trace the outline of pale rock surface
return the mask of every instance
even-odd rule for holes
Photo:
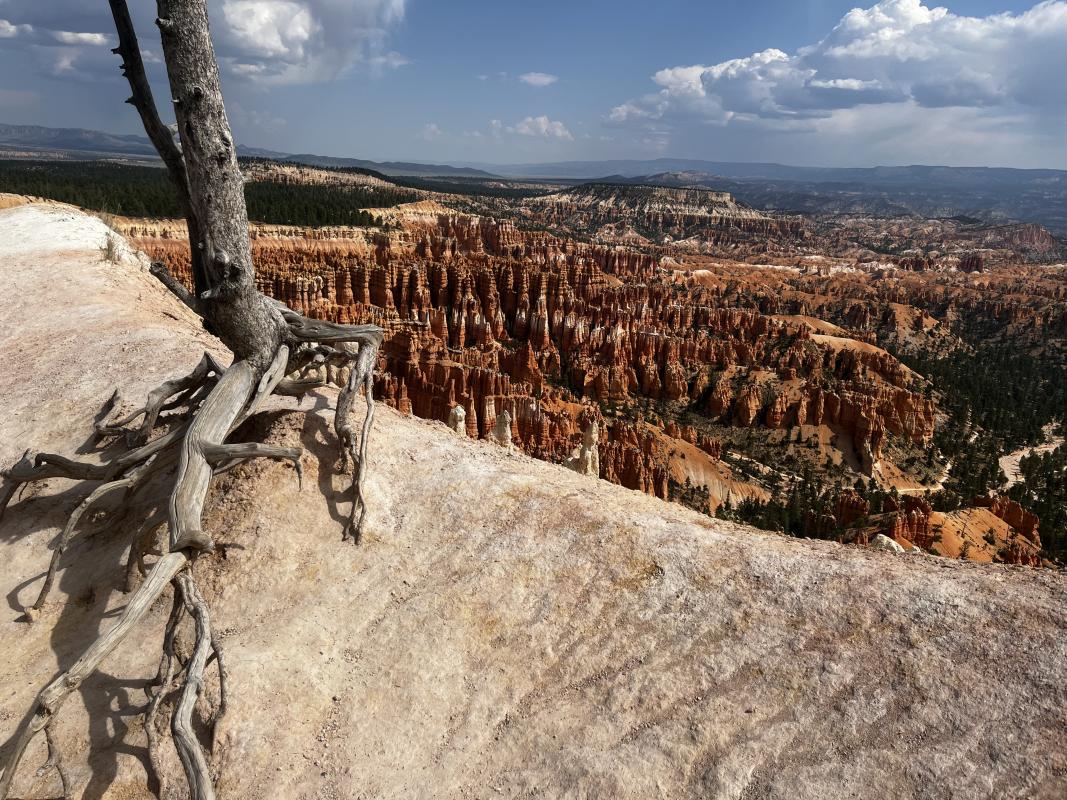
[[[579,474],[599,478],[600,474],[599,447],[599,426],[596,420],[592,420],[584,430],[582,444],[573,451],[570,458],[566,461],[566,466]]]
[[[304,401],[310,415],[276,412],[269,425],[274,441],[304,443],[306,481],[298,494],[291,468],[269,462],[240,468],[221,478],[205,521],[221,552],[197,567],[229,660],[233,705],[222,727],[220,798],[811,798],[1063,798],[1067,790],[1067,580],[1062,573],[932,559],[902,559],[876,551],[778,537],[720,521],[481,442],[454,437],[445,427],[380,409],[370,450],[368,531],[361,547],[342,542],[346,482],[330,473],[336,454],[331,428],[332,391]],[[96,409],[118,384],[136,397],[162,378],[193,366],[210,340],[137,264],[100,264],[97,225],[67,211],[30,207],[0,213],[0,364],[0,463],[10,463],[32,444],[71,452],[85,441]],[[39,589],[50,542],[82,495],[65,481],[51,481],[13,506],[0,526],[0,742],[8,743],[40,687],[113,621],[125,598],[114,589],[124,549],[122,524],[78,537],[41,619],[31,627],[18,620]],[[57,725],[79,798],[146,798],[144,681],[154,674],[169,600],[164,599],[64,708]],[[57,797],[55,775],[33,776],[46,754],[39,740],[28,754],[15,786],[19,798]]]
[[[452,430],[459,435],[465,437],[467,436],[466,423],[466,413],[463,407],[457,404],[452,409],[449,415],[448,426]]]
[[[883,534],[877,534],[870,543],[870,548],[893,553],[904,553],[905,549],[897,542]]]
[[[514,450],[514,445],[512,439],[512,418],[509,410],[505,410],[497,417],[492,434],[492,440],[501,447],[507,450]]]

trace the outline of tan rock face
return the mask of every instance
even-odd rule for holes
[[[596,478],[600,478],[599,435],[599,424],[594,420],[588,424],[583,434],[582,443],[572,454],[571,458],[565,462],[567,467],[581,474]]]
[[[261,288],[307,315],[345,322],[376,321],[389,330],[376,389],[387,404],[420,417],[448,422],[455,407],[463,407],[470,437],[489,438],[503,409],[513,415],[513,444],[527,454],[562,464],[572,458],[590,421],[600,425],[600,476],[666,498],[672,480],[694,472],[678,462],[680,451],[638,431],[633,403],[658,402],[663,416],[644,422],[679,441],[690,441],[666,426],[689,408],[713,424],[752,428],[794,439],[798,428],[820,428],[856,471],[880,481],[891,438],[927,447],[936,426],[937,406],[913,373],[874,342],[884,340],[936,349],[952,335],[933,315],[952,307],[1011,322],[1011,333],[1024,341],[1067,340],[1067,285],[1051,267],[1038,272],[1004,265],[984,249],[996,270],[968,274],[895,271],[868,274],[757,268],[715,261],[714,282],[700,277],[701,255],[682,262],[655,254],[519,229],[512,221],[459,214],[429,202],[387,211],[393,230],[319,229],[306,231],[258,225],[253,234]],[[180,274],[186,269],[182,231],[171,223],[130,223],[143,247]],[[684,194],[631,205],[627,213],[665,226],[682,225],[694,202]],[[941,225],[917,231],[906,224],[852,220],[850,231],[873,236],[883,228],[893,237],[956,235]],[[745,236],[740,220],[756,218],[726,202],[716,213],[723,229]],[[614,213],[610,196],[602,202],[583,201],[586,215]],[[925,538],[919,519],[902,519],[899,535]],[[709,455],[718,460],[722,445],[706,434]],[[563,208],[558,199],[544,199],[544,208]],[[672,222],[665,202],[683,216]],[[724,487],[712,501],[731,496]],[[725,201],[713,197],[705,210]]]
[[[855,490],[849,489],[842,492],[837,498],[835,512],[836,519],[839,524],[846,527],[867,516],[870,512],[870,503],[864,499]]]
[[[901,507],[895,510],[891,510],[889,526],[884,532],[887,537],[899,542],[909,542],[923,549],[932,549],[934,545],[931,518],[933,510],[929,503],[922,498],[913,496],[905,496]]]
[[[466,412],[462,405],[457,405],[452,408],[449,417],[448,424],[450,428],[458,434],[465,436],[467,435],[466,422]]]
[[[837,520],[853,517],[853,522],[841,522],[845,529],[844,540],[866,545],[880,534],[908,548],[913,547],[949,558],[963,558],[975,561],[1003,563],[1038,567],[1042,565],[1040,537],[1037,532],[1038,518],[1007,497],[980,497],[973,500],[971,506],[949,513],[936,512],[924,498],[917,496],[904,496],[899,504],[891,500],[886,501],[886,512],[866,519],[865,527],[851,527],[855,521],[864,519],[869,509],[854,504],[844,493],[839,500],[837,517],[823,522],[823,528],[812,527],[822,534],[834,529]],[[853,508],[847,512],[842,504]]]

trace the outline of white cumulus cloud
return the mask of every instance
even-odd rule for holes
[[[82,32],[58,31],[53,31],[49,33],[55,40],[61,44],[70,45],[79,45],[102,46],[109,44],[110,40],[109,36],[100,33]]]
[[[691,129],[694,124],[769,130],[799,129],[833,131],[832,119],[853,124],[866,113],[884,124],[886,114],[873,115],[874,107],[898,108],[910,118],[914,109],[950,109],[962,119],[963,109],[985,109],[984,119],[1029,117],[1035,130],[1067,106],[1067,82],[1058,79],[1067,71],[1067,1],[1047,0],[1022,13],[971,17],[954,14],[948,8],[927,6],[922,0],[884,0],[866,9],[853,9],[820,41],[791,53],[774,48],[715,64],[681,66],[660,70],[651,79],[660,89],[617,105],[607,116],[610,123],[645,128]]]
[[[223,0],[218,14],[220,34],[219,55],[236,74],[265,82],[280,83],[304,83],[335,79],[359,63],[375,68],[395,68],[409,63],[406,56],[386,49],[390,31],[404,19],[406,0]]]
[[[406,56],[388,48],[392,32],[404,19],[407,0],[213,0],[209,5],[216,54],[224,70],[261,84],[329,82],[360,64],[372,71],[394,69],[410,62]],[[46,72],[62,72],[97,80],[104,71],[114,76],[117,61],[107,50],[114,45],[113,22],[106,3],[86,0],[0,0],[0,46],[27,49]],[[158,31],[143,24],[155,11],[155,3],[131,4],[144,46],[158,50]]]
[[[115,61],[108,49],[112,46],[115,38],[112,34],[92,31],[73,31],[6,19],[0,19],[0,42],[3,46],[24,51],[43,73],[80,80],[92,80],[91,73],[98,69],[100,64]]]
[[[528,116],[512,127],[507,128],[509,132],[527,136],[547,138],[556,138],[566,140],[573,140],[573,135],[562,122],[552,120],[544,114],[536,117]]]
[[[0,38],[13,39],[21,33],[29,33],[33,31],[32,26],[26,25],[16,25],[5,19],[0,19]]]
[[[1067,121],[1067,53],[1067,1],[1039,1],[1030,10],[979,17],[961,15],[923,0],[884,0],[849,12],[819,41],[791,52],[772,47],[727,61],[667,67],[652,75],[654,91],[626,100],[607,113],[607,125],[631,129],[647,149],[703,151],[718,158],[787,160],[797,163],[868,163],[872,162],[999,163],[1022,165],[1064,165],[1063,134]]]

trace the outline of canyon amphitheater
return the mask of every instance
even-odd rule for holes
[[[453,432],[380,406],[371,443],[368,528],[361,547],[342,541],[346,482],[333,474],[332,390],[302,400],[280,399],[258,426],[270,441],[304,446],[302,491],[290,466],[258,461],[219,477],[204,522],[221,547],[195,566],[229,662],[230,705],[217,736],[218,793],[221,798],[1036,798],[1067,797],[1067,578],[1062,571],[984,565],[780,537],[728,523]],[[68,206],[28,204],[0,211],[0,398],[0,464],[11,465],[27,448],[72,454],[85,446],[96,414],[117,386],[127,406],[168,377],[190,371],[205,349],[221,351],[192,315],[150,277],[143,259],[120,243],[118,264],[102,259],[108,228]],[[87,489],[51,479],[13,501],[0,527],[0,741],[6,754],[39,689],[71,663],[124,606],[123,561],[139,511],[86,521],[65,559],[50,601],[31,624],[23,612],[36,598],[58,532]],[[156,669],[169,602],[166,597],[64,706],[56,727],[77,798],[152,798],[146,773],[145,688]],[[14,779],[14,797],[51,798],[61,793],[39,736]]]

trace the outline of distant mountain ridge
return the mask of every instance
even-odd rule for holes
[[[0,123],[0,158],[5,157],[4,150],[18,150],[20,156],[24,152],[39,153],[43,156],[58,154],[70,159],[99,157],[108,155],[133,157],[139,160],[156,158],[157,154],[150,141],[145,136],[111,134],[94,130],[73,128],[53,128],[29,125],[11,125]],[[238,145],[238,154],[242,156],[258,157],[322,167],[370,169],[389,176],[434,177],[439,176],[493,178],[492,174],[475,168],[407,162],[376,162],[363,159],[330,157],[311,154],[291,154],[259,148]]]
[[[1067,170],[1018,170],[1007,168],[964,168],[915,166],[853,169],[782,167],[783,172],[808,169],[811,179],[739,177],[694,170],[658,172],[635,177],[619,174],[597,179],[602,182],[687,188],[700,188],[728,192],[749,206],[767,211],[795,214],[861,214],[875,216],[914,216],[940,218],[967,216],[992,224],[1016,221],[1038,223],[1062,240],[1067,238]],[[757,165],[738,165],[738,172]]]
[[[702,188],[731,193],[736,199],[756,209],[793,214],[866,214],[876,216],[914,215],[928,217],[971,216],[989,223],[1016,221],[1040,223],[1061,239],[1067,239],[1067,171],[1052,169],[1019,169],[998,167],[890,166],[855,168],[799,167],[773,163],[738,163],[692,159],[666,158],[643,160],[572,161],[537,164],[501,164],[463,163],[444,165],[413,162],[377,162],[364,159],[288,153],[238,145],[238,154],[329,168],[354,168],[374,171],[390,177],[495,179],[502,175],[521,179],[548,178]],[[122,157],[142,161],[156,161],[155,151],[145,136],[117,135],[84,129],[0,124],[0,158],[57,158],[75,160]]]
[[[362,159],[322,156],[311,154],[301,154],[291,155],[280,154],[271,157],[284,161],[328,168],[354,168],[374,170],[388,176],[407,177],[472,177],[489,179],[496,177],[491,173],[468,167],[455,167],[448,165],[425,164],[413,162],[378,162]],[[254,155],[250,152],[244,152],[244,148],[238,147],[240,155]]]
[[[908,183],[916,181],[938,181],[960,183],[1018,182],[1039,179],[1067,180],[1067,170],[1045,169],[1021,169],[1005,167],[955,167],[930,165],[855,167],[815,167],[793,166],[770,162],[728,162],[693,159],[660,158],[648,160],[573,161],[529,164],[493,164],[467,163],[463,164],[510,177],[529,177],[587,179],[601,179],[607,177],[634,178],[671,173],[698,173],[733,179],[814,182],[855,182]]]
[[[16,147],[34,150],[63,150],[99,153],[111,153],[138,156],[156,156],[156,151],[145,136],[111,134],[93,130],[77,128],[53,128],[29,125],[11,125],[0,123],[0,147]]]

